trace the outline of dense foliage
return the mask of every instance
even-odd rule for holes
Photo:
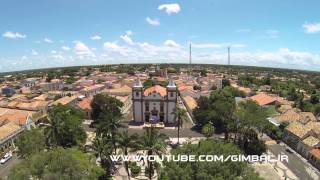
[[[172,161],[164,163],[164,168],[161,172],[160,180],[183,180],[214,179],[221,180],[226,179],[233,180],[233,179],[256,180],[260,179],[256,173],[244,162],[233,162],[229,161],[225,162],[216,161],[210,162],[177,162]],[[170,152],[174,155],[184,154],[189,155],[222,155],[226,156],[231,155],[242,154],[241,150],[236,146],[230,143],[225,143],[209,140],[204,141],[200,141],[199,144],[188,144],[181,147],[177,149],[174,149]]]
[[[29,160],[25,160],[20,163],[12,168],[9,175],[9,179],[12,180],[38,179],[57,179],[66,180],[75,179],[73,180],[97,179],[103,174],[103,170],[95,164],[95,158],[90,155],[83,153],[79,150],[73,148],[65,149],[60,147],[50,151],[37,153],[32,155]]]

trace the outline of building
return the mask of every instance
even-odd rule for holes
[[[60,90],[64,88],[64,84],[62,80],[58,79],[53,79],[49,82],[44,82],[39,84],[40,88],[44,91],[53,91]]]
[[[26,78],[28,79],[24,79],[22,82],[22,86],[27,87],[34,87],[36,84],[38,80],[37,78]]]
[[[85,87],[81,90],[80,91],[81,94],[87,97],[96,95],[97,94],[101,92],[102,92],[102,91],[105,87],[105,85],[103,84],[96,84],[91,86]]]
[[[133,114],[134,122],[139,123],[158,123],[160,122],[166,124],[171,124],[175,123],[174,113],[177,102],[177,98],[178,94],[177,88],[172,79],[170,79],[168,84],[166,88],[162,87],[163,86],[156,85],[146,89],[144,89],[139,79],[134,82],[132,92],[133,110]]]
[[[276,103],[276,98],[273,97],[263,93],[259,93],[261,94],[258,94],[254,96],[250,97],[250,99],[257,102],[260,106],[265,107],[269,106],[270,105],[275,105]]]
[[[11,96],[16,93],[15,89],[11,87],[3,87],[1,91],[2,94],[6,96]]]
[[[25,127],[19,125],[13,122],[8,121],[10,122],[5,122],[0,124],[0,153],[1,157],[7,152],[13,149],[14,149],[15,145],[14,146],[14,141],[19,134],[24,131]]]

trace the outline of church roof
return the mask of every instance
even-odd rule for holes
[[[155,85],[155,86],[150,87],[146,89],[145,88],[144,95],[144,96],[148,96],[149,94],[154,93],[152,92],[158,93],[162,96],[166,96],[167,94],[166,88],[163,87],[159,85]]]

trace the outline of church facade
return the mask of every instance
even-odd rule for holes
[[[157,85],[144,89],[140,81],[141,80],[136,80],[133,85],[132,91],[133,111],[133,116],[134,122],[139,123],[158,123],[171,124],[175,123],[174,111],[177,103],[177,99],[178,93],[177,88],[173,81],[174,80],[170,80],[166,88],[161,86]]]

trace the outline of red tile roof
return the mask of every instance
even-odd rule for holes
[[[275,98],[270,96],[266,94],[260,93],[262,94],[258,94],[249,98],[254,101],[255,101],[261,106],[267,105],[272,103],[276,101],[276,99]]]
[[[82,101],[77,104],[77,106],[81,109],[86,110],[84,109],[91,110],[91,103],[93,99],[93,97],[89,97],[82,100]]]
[[[158,93],[162,96],[166,96],[167,94],[166,88],[163,87],[159,85],[154,85],[156,86],[153,86],[149,88],[147,88],[144,92],[144,96],[148,96],[150,94],[154,92]]]

